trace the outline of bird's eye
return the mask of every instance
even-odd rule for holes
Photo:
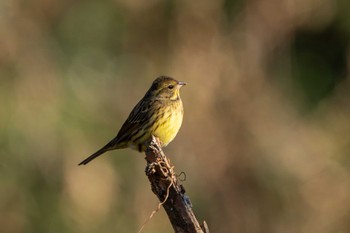
[[[173,85],[169,85],[168,87],[169,89],[173,89],[175,87]]]

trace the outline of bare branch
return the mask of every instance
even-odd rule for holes
[[[174,168],[166,157],[160,146],[158,138],[153,137],[148,149],[146,152],[146,162],[147,160],[146,174],[151,184],[151,189],[162,203],[172,225],[175,233],[209,233],[208,227],[205,221],[200,225],[193,212],[191,203],[189,197],[185,195],[185,190],[183,186],[179,184],[177,177],[174,172]]]

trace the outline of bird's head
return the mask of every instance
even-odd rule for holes
[[[184,82],[178,81],[170,77],[162,76],[161,76],[154,80],[151,87],[148,92],[153,96],[160,99],[165,99],[176,100],[180,97],[179,92],[180,88],[187,84]]]

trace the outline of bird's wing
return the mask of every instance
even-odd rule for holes
[[[133,136],[135,136],[143,127],[152,125],[155,122],[150,122],[156,120],[152,118],[153,114],[151,111],[153,111],[159,108],[160,104],[159,100],[153,100],[143,98],[134,108],[121,128],[118,133],[116,137],[99,150],[78,164],[81,165],[85,165],[94,159],[101,155],[107,151],[118,148],[122,148],[127,147],[127,144]]]
[[[122,142],[127,142],[142,129],[145,125],[148,125],[152,122],[147,122],[152,120],[151,117],[154,114],[150,111],[152,111],[158,107],[154,105],[159,105],[159,102],[156,100],[142,99],[134,108],[131,112],[127,119],[122,126],[117,135],[115,139],[115,143],[118,144]]]

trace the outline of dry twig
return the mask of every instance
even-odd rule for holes
[[[209,233],[208,227],[205,221],[200,225],[193,212],[191,203],[189,197],[185,195],[185,190],[183,186],[179,184],[177,177],[174,171],[174,167],[170,165],[169,161],[161,149],[158,138],[153,137],[148,149],[146,152],[146,162],[147,160],[146,174],[151,184],[152,191],[154,192],[162,204],[176,233]]]

